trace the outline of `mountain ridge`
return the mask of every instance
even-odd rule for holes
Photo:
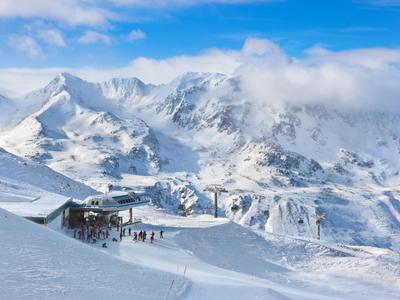
[[[101,83],[90,83],[68,74],[60,74],[39,95],[43,105],[3,136],[0,144],[11,151],[32,157],[71,177],[103,190],[110,188],[124,188],[135,186],[135,182],[150,183],[150,192],[157,197],[156,203],[176,213],[210,212],[212,205],[211,197],[202,191],[207,185],[216,183],[225,185],[230,192],[221,201],[221,212],[243,225],[273,233],[315,236],[316,228],[312,216],[322,212],[329,216],[326,222],[329,238],[336,241],[356,242],[360,240],[360,229],[373,232],[372,237],[364,237],[368,244],[379,243],[382,228],[396,228],[395,233],[384,244],[394,245],[399,238],[400,223],[395,221],[400,213],[396,186],[400,183],[400,115],[393,113],[357,111],[352,109],[334,108],[323,103],[279,103],[268,94],[260,99],[244,92],[242,78],[210,73],[187,73],[164,85],[148,85],[135,78],[115,79]],[[354,219],[338,231],[334,229],[340,218],[338,211]],[[42,129],[36,136],[30,132],[32,125],[27,120],[37,120]],[[39,155],[32,155],[28,149],[34,149]],[[365,224],[365,215],[373,221]],[[361,207],[366,211],[361,214],[356,213]],[[297,222],[301,220],[307,220],[301,227]]]

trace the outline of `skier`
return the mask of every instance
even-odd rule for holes
[[[103,249],[104,248],[108,248],[106,242],[102,244]]]
[[[143,233],[144,232],[140,231],[138,236],[138,240],[142,240],[143,238]]]
[[[136,241],[137,241],[138,237],[137,232],[135,231],[133,236],[133,240]]]
[[[106,237],[108,240],[109,236],[109,231],[110,230],[106,229]]]
[[[151,238],[150,239],[151,243],[153,243],[155,234],[152,230],[151,234]]]
[[[76,239],[77,230],[75,228],[74,233],[74,239]]]
[[[142,241],[145,242],[147,234],[145,230],[143,233],[143,237]]]
[[[129,226],[128,231],[128,235],[131,236],[131,228]]]
[[[162,230],[160,230],[160,239],[163,239],[163,235],[164,231]]]

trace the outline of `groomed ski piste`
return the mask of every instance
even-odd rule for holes
[[[399,291],[400,285],[399,254],[389,250],[370,247],[352,247],[284,236],[259,234],[222,218],[214,219],[210,214],[184,217],[167,214],[164,210],[150,206],[134,209],[134,215],[141,218],[143,222],[139,227],[132,226],[132,231],[147,230],[148,238],[147,242],[135,241],[127,235],[119,242],[112,242],[111,237],[106,241],[108,248],[102,248],[102,239],[93,245],[73,238],[71,231],[64,231],[39,225],[0,209],[0,234],[2,238],[0,245],[0,286],[3,299],[280,299],[400,299]],[[153,245],[149,241],[150,231],[157,233]],[[159,239],[160,229],[165,231],[163,240]],[[112,235],[117,236],[117,231],[113,228]]]

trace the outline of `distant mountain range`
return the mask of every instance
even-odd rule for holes
[[[221,197],[220,208],[230,218],[255,230],[309,237],[316,237],[315,215],[326,215],[323,224],[323,235],[330,240],[389,247],[400,247],[400,206],[398,185],[400,181],[400,115],[395,113],[362,111],[335,108],[334,104],[302,104],[277,102],[270,94],[257,99],[242,88],[241,78],[217,74],[187,73],[164,85],[145,84],[137,78],[115,79],[100,83],[91,83],[64,72],[55,78],[46,86],[18,99],[0,96],[0,122],[3,128],[0,145],[10,152],[44,163],[59,172],[101,190],[147,185],[157,204],[175,212],[209,212],[212,206],[211,197],[203,189],[209,184],[223,184],[230,192]]]

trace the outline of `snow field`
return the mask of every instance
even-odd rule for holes
[[[175,280],[175,288],[171,293],[171,299],[177,299],[180,294],[184,293],[188,283],[183,277],[158,270],[154,270],[118,259],[118,257],[106,254],[83,243],[52,230],[23,219],[0,209],[0,235],[2,239],[0,246],[0,288],[2,292],[1,299],[152,299],[156,300],[164,299],[172,281]]]

